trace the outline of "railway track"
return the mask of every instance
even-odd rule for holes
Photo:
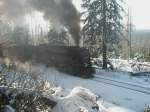
[[[111,85],[123,88],[128,89],[134,91],[140,92],[141,93],[150,94],[150,87],[144,87],[139,85],[133,84],[126,82],[124,82],[112,79],[105,78],[100,76],[97,76],[93,79],[91,79],[97,82],[109,85]]]

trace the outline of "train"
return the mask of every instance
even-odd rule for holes
[[[44,64],[48,67],[53,67],[57,69],[58,71],[76,76],[80,76],[86,78],[91,78],[95,72],[95,70],[92,66],[90,58],[90,54],[88,50],[87,49],[83,47],[69,46],[53,46],[45,44],[41,45],[36,45],[38,46],[30,45],[18,45],[5,47],[1,47],[0,50],[0,54],[2,58],[7,58],[13,62],[17,60],[18,61],[22,62],[26,62],[30,61],[31,62]]]

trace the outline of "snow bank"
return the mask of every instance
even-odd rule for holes
[[[135,60],[130,60],[116,59],[109,59],[110,62],[113,66],[116,71],[122,71],[135,73],[136,71],[136,73],[139,72],[150,72],[150,62],[139,62]],[[102,66],[102,58],[95,58],[93,59],[98,65]]]
[[[116,70],[122,71],[133,72],[133,73],[136,72],[150,72],[150,63],[148,62],[139,62],[135,60],[129,60],[115,59],[110,59],[111,62]]]
[[[133,72],[133,70],[131,66],[130,61],[126,60],[116,59],[110,59],[110,60],[114,67],[117,71],[122,71]]]
[[[95,108],[93,108],[97,106],[96,95],[95,95],[89,90],[81,87],[77,87],[73,89],[72,89],[70,93],[70,94],[65,97],[61,98],[57,103],[57,106],[55,107],[53,112],[71,112],[69,111],[74,112],[97,112],[99,111]]]
[[[133,112],[135,111],[128,110],[124,108],[115,106],[115,105],[109,103],[105,103],[102,99],[100,101],[100,99],[98,100],[97,96],[89,90],[85,88],[81,87],[75,87],[75,88],[71,90],[71,91],[68,95],[57,100],[57,104],[55,108],[54,106],[53,112]]]
[[[100,112],[134,112],[136,111],[126,109],[126,108],[121,107],[113,105],[113,104],[106,102],[98,101],[97,103],[100,109]]]
[[[134,111],[130,111],[124,108],[116,107],[111,107],[107,109],[107,112],[132,112]]]

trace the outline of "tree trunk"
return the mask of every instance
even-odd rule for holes
[[[107,8],[106,4],[106,0],[103,0],[103,45],[102,49],[103,53],[103,69],[107,69],[107,46],[106,42],[107,38],[106,40],[107,36],[107,32],[106,21],[106,12]]]
[[[103,53],[103,69],[107,69],[107,48],[106,43],[107,42],[103,41],[103,51],[102,49]]]

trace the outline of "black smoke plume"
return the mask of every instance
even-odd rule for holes
[[[31,11],[27,9],[32,9],[32,11],[37,11],[42,12],[44,13],[44,17],[46,20],[50,20],[53,24],[60,24],[60,26],[63,26],[67,28],[74,39],[77,46],[78,44],[79,46],[80,34],[80,16],[78,12],[72,2],[72,0],[0,0],[0,8],[1,12],[0,13],[3,13],[10,18],[14,18],[19,16],[19,15],[21,16],[25,15],[25,14],[30,12]]]

